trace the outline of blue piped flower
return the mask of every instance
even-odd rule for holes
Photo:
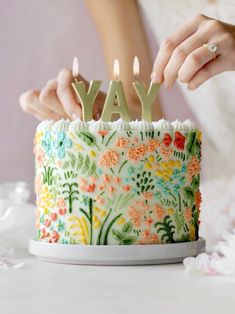
[[[128,173],[130,176],[135,174],[135,168],[131,166],[128,168]]]
[[[65,157],[65,151],[66,149],[71,147],[72,145],[72,143],[70,139],[66,136],[65,132],[61,131],[62,132],[58,132],[57,138],[54,140],[53,145],[53,146],[57,152],[57,158],[62,159]]]
[[[51,139],[51,135],[50,131],[46,131],[45,134],[45,135],[42,141],[42,146],[45,152],[48,157],[51,157],[52,153],[52,146]]]

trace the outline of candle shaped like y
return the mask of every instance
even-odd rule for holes
[[[135,77],[135,82],[133,82],[133,85],[138,96],[140,100],[142,109],[142,119],[151,122],[152,120],[152,108],[154,101],[155,98],[158,93],[161,84],[157,84],[152,81],[151,82],[148,91],[146,91],[143,83],[136,79],[139,75],[139,61],[137,57],[134,58],[133,67],[133,73]]]
[[[88,91],[86,91],[85,85],[83,81],[78,82],[77,78],[79,73],[79,67],[77,58],[74,58],[73,63],[73,76],[75,80],[76,81],[72,83],[72,86],[81,104],[82,108],[83,121],[89,121],[93,119],[93,108],[95,100],[100,88],[102,81],[91,81],[89,85]]]
[[[126,100],[122,83],[118,78],[119,78],[119,74],[120,70],[119,61],[116,59],[114,62],[113,69],[115,80],[111,80],[109,88],[107,95],[104,105],[103,111],[101,116],[101,120],[106,121],[111,121],[112,116],[113,112],[119,114],[122,119],[126,121],[130,121],[127,104]]]

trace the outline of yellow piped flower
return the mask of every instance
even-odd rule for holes
[[[93,215],[92,219],[94,223],[98,221],[98,217],[94,215]]]
[[[90,156],[92,157],[96,157],[96,152],[93,150],[90,151]]]
[[[168,208],[167,211],[168,214],[171,215],[174,213],[174,209],[172,208]]]
[[[100,227],[100,221],[98,220],[94,225],[95,230],[96,229]]]
[[[84,150],[84,147],[79,144],[75,144],[75,148],[79,150]]]
[[[35,142],[37,145],[41,143],[42,135],[43,137],[43,132],[37,132],[35,136]]]
[[[100,216],[103,217],[105,216],[107,212],[105,211],[107,210],[104,210],[100,212]]]
[[[153,163],[155,159],[153,155],[150,155],[148,159],[149,162],[152,163]]]
[[[117,224],[120,225],[124,223],[125,223],[125,219],[126,218],[122,217],[117,220]]]
[[[197,134],[197,138],[199,142],[201,142],[202,134],[202,132],[198,131]]]
[[[146,167],[144,168],[151,169],[152,168],[152,164],[148,162],[146,162],[144,166]]]
[[[98,207],[94,207],[94,211],[98,212],[99,214],[101,211],[102,210]]]

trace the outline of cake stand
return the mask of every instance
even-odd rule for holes
[[[205,251],[205,240],[201,238],[199,240],[191,242],[173,243],[168,244],[152,245],[98,245],[100,246],[92,245],[70,245],[47,243],[41,242],[31,239],[29,245],[29,252],[38,258],[38,259],[50,262],[87,265],[145,265],[162,264],[182,262],[184,258],[191,256],[195,256]]]

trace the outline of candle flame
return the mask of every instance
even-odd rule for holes
[[[115,59],[113,66],[113,73],[116,80],[117,80],[120,74],[120,67],[118,59]]]
[[[72,70],[73,76],[74,78],[78,77],[79,73],[79,65],[77,57],[74,57],[73,61],[73,65]]]
[[[140,67],[139,60],[137,56],[135,56],[133,62],[133,73],[135,77],[138,77],[140,72]]]

